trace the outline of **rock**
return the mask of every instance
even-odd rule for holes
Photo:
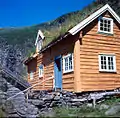
[[[7,98],[6,93],[0,90],[0,106],[5,103],[5,102]]]
[[[106,109],[110,108],[109,107],[108,105],[102,104],[101,104],[99,109],[101,110]]]
[[[119,111],[120,113],[120,104],[113,106],[105,112],[106,113],[104,114],[109,116],[110,115],[114,115],[118,113]]]
[[[24,117],[29,118],[38,118],[40,116],[38,115],[34,115],[26,114],[26,116]]]
[[[6,92],[8,87],[7,88],[7,83],[5,79],[1,76],[1,72],[0,74],[0,90],[4,92]]]
[[[71,102],[84,102],[88,100],[85,98],[81,99],[71,99]]]
[[[70,106],[74,106],[78,107],[82,105],[82,103],[80,102],[75,102],[70,104],[72,105]]]
[[[29,105],[28,109],[27,110],[27,114],[33,115],[37,115],[38,111],[38,107],[37,109],[34,105]]]
[[[60,100],[60,96],[55,96],[54,99],[56,101]]]
[[[93,107],[93,104],[91,103],[87,103],[87,107]]]
[[[71,101],[71,98],[69,97],[63,97],[63,100],[68,101],[66,102]]]
[[[36,99],[29,99],[28,102],[31,103],[36,106],[43,105],[44,105],[44,101]]]
[[[52,104],[51,102],[50,107],[54,107],[59,106],[57,104],[59,103],[56,101],[52,101]]]
[[[3,106],[4,111],[8,114],[12,114],[16,113],[16,109],[14,107],[12,102],[10,101],[6,101],[4,105]]]
[[[16,113],[12,114],[10,114],[9,113],[8,118],[19,118],[20,116]]]
[[[44,101],[51,101],[53,98],[53,96],[45,96],[45,97],[41,99]]]

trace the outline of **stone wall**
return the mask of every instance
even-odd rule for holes
[[[103,91],[99,92],[92,92],[80,93],[76,93],[65,91],[59,91],[61,92],[51,90],[37,91],[32,91],[29,93],[28,100],[26,98],[25,94],[20,90],[12,85],[6,81],[4,77],[0,74],[0,107],[6,115],[8,117],[37,117],[45,113],[51,113],[52,109],[55,107],[81,107],[82,105],[93,106],[95,107],[95,104],[100,102],[111,96],[118,94],[120,94],[120,93],[119,89],[111,91],[106,91],[108,92]],[[7,99],[15,95],[20,92],[21,92],[19,95],[9,100]]]

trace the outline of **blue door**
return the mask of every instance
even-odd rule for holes
[[[58,89],[62,90],[62,57],[61,56],[57,56],[56,58],[55,56],[54,63],[54,70],[55,84],[55,90]]]

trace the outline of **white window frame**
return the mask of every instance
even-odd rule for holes
[[[33,80],[34,76],[34,74],[31,70],[30,75],[30,80]]]
[[[116,72],[116,56],[112,54],[99,54],[98,59],[99,57],[99,71],[102,72]],[[102,69],[101,66],[101,56],[105,56],[106,58],[106,69]],[[111,70],[108,68],[109,67],[108,62],[108,61],[108,57],[113,57],[113,68],[115,69]]]
[[[113,19],[111,18],[104,17],[100,17],[98,23],[98,32],[101,32],[109,34],[113,34]],[[106,31],[100,30],[100,22],[101,18],[103,20],[109,20],[110,22],[110,32]]]
[[[44,68],[44,65],[42,63],[39,67],[39,78],[43,77]],[[42,70],[40,67],[40,66],[43,66]]]
[[[73,53],[71,54],[69,54],[65,56],[63,56],[63,73],[68,73],[74,71],[74,64],[73,57]],[[69,58],[68,61],[68,70],[65,70],[65,59],[70,57],[71,55],[72,57],[72,69],[69,69]]]

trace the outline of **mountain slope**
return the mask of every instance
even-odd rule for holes
[[[98,0],[85,7],[83,10],[70,13],[64,15],[60,17],[55,20],[37,25],[29,27],[16,28],[12,28],[0,29],[0,63],[5,66],[9,68],[11,70],[20,73],[25,73],[24,70],[22,62],[28,55],[29,57],[31,53],[35,51],[35,47],[34,45],[36,36],[39,29],[43,32],[46,38],[44,44],[44,46],[51,42],[52,40],[56,40],[57,38],[57,37],[61,36],[67,31],[74,26],[84,19],[93,12],[101,7],[105,4],[108,3],[116,12],[120,17],[120,1],[118,0]]]

